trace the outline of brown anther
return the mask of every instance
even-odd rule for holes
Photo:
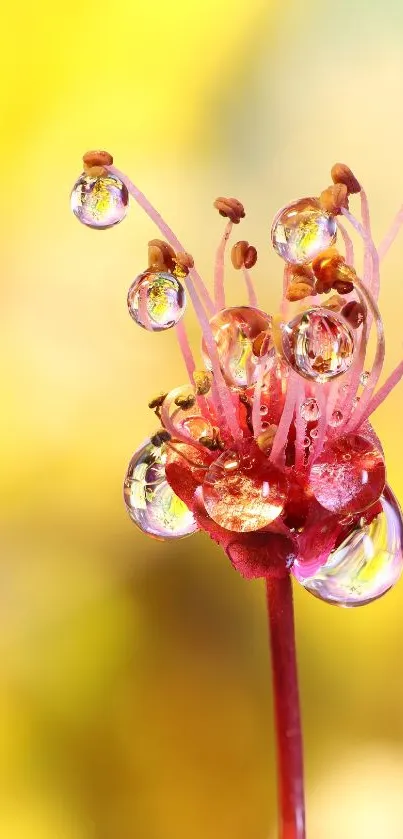
[[[162,407],[164,401],[167,395],[167,393],[161,393],[161,394],[155,397],[149,401],[148,406],[150,409],[154,410],[154,409]]]
[[[212,378],[212,374],[206,370],[202,370],[200,371],[194,371],[193,375],[193,379],[195,384],[196,391],[198,395],[205,395],[209,392],[211,388]]]
[[[271,331],[261,331],[256,337],[253,342],[252,346],[252,350],[253,354],[257,357],[262,357],[267,354],[272,345],[272,338]]]
[[[313,295],[314,291],[312,285],[302,281],[300,282],[292,282],[288,285],[285,296],[288,301],[292,302],[296,302]]]
[[[315,290],[317,294],[327,293],[333,288],[339,291],[334,284],[337,282],[345,282],[350,276],[349,271],[354,270],[345,265],[345,261],[341,254],[334,248],[330,248],[317,256],[312,263],[312,268],[316,277]]]
[[[250,244],[245,255],[244,264],[245,269],[251,269],[256,264],[257,260],[257,251],[255,247]]]
[[[278,426],[274,425],[269,425],[267,429],[266,429],[256,438],[256,442],[260,450],[265,453],[269,452],[271,450],[276,434]]]
[[[308,284],[310,284],[312,288],[314,284],[314,276],[311,267],[307,265],[303,264],[304,265],[298,265],[292,266],[290,272],[289,276],[290,282],[298,282],[302,281]]]
[[[245,213],[243,205],[235,198],[230,198],[218,197],[214,203],[214,207],[218,210],[221,216],[229,218],[234,224],[238,224],[241,219],[245,217]]]
[[[176,254],[175,261],[175,266],[174,271],[177,276],[183,277],[187,276],[189,272],[194,266],[194,262],[193,257],[188,253],[184,252],[180,252]]]
[[[334,281],[332,287],[338,294],[342,295],[346,295],[351,293],[354,289],[354,285],[352,282],[345,280],[342,279]]]
[[[107,173],[106,166],[111,166],[113,163],[113,156],[106,151],[96,150],[87,152],[83,156],[83,167],[86,174],[96,177]]]
[[[216,450],[221,447],[216,437],[208,436],[202,436],[204,437],[200,438],[200,443],[208,449],[212,451]]]
[[[148,261],[149,267],[159,271],[170,271],[173,269],[175,262],[175,252],[171,246],[165,241],[157,239],[149,240],[148,247]]]
[[[174,401],[175,405],[183,410],[188,410],[194,406],[196,400],[194,394],[189,394],[187,395],[178,395]]]
[[[150,438],[151,442],[155,447],[159,447],[170,440],[171,436],[169,432],[165,429],[161,429]]]
[[[245,256],[247,252],[249,247],[249,243],[245,240],[241,240],[234,244],[231,250],[231,259],[233,267],[237,270],[239,270],[244,267],[245,261]]]
[[[332,215],[340,215],[342,208],[348,209],[348,190],[344,183],[336,183],[324,190],[319,197],[319,204],[324,211]]]
[[[366,310],[364,306],[360,303],[356,301],[351,301],[344,306],[341,311],[342,316],[346,319],[351,326],[355,329],[359,328],[362,324],[366,317]]]
[[[331,170],[331,176],[334,184],[344,184],[347,188],[349,194],[355,194],[361,192],[361,186],[351,170],[347,165],[340,163],[335,163]]]

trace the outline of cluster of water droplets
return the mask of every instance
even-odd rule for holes
[[[216,377],[216,392],[201,395],[191,385],[176,389],[161,399],[158,415],[167,434],[166,439],[151,438],[131,458],[124,484],[124,498],[130,517],[143,532],[160,539],[180,538],[197,531],[196,518],[168,483],[165,470],[169,452],[178,441],[211,453],[203,474],[201,495],[207,515],[224,530],[242,534],[267,529],[277,520],[289,523],[296,541],[304,530],[304,512],[316,505],[326,514],[335,533],[326,562],[312,574],[301,555],[294,565],[294,575],[309,592],[325,601],[346,606],[363,605],[383,595],[397,580],[403,568],[401,515],[397,501],[386,484],[385,464],[380,447],[373,434],[349,429],[352,411],[359,405],[358,387],[364,393],[371,375],[363,370],[358,376],[354,394],[352,384],[360,341],[358,332],[340,312],[324,304],[317,306],[313,288],[309,305],[299,304],[297,313],[280,323],[254,305],[225,308],[212,314],[200,348],[206,368]],[[337,226],[335,216],[324,210],[316,197],[296,201],[276,213],[270,236],[275,250],[288,266],[306,266],[336,242]],[[187,306],[183,275],[174,269],[163,271],[150,267],[138,275],[129,289],[127,300],[130,315],[139,326],[155,333],[169,329],[179,323]],[[112,227],[124,218],[128,204],[128,189],[117,176],[107,172],[94,177],[84,173],[75,183],[71,196],[72,211],[84,225],[98,229]],[[239,421],[239,438],[228,442],[226,420],[229,409]],[[301,489],[300,515],[296,515],[293,503],[296,479]],[[217,368],[211,346],[216,348]]]

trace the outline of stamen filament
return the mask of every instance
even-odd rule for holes
[[[248,294],[248,302],[250,306],[254,308],[258,308],[258,301],[256,291],[249,270],[243,266],[243,273]]]
[[[382,241],[378,249],[379,257],[380,261],[383,260],[392,245],[400,230],[403,224],[403,204],[398,211],[392,224],[389,230]]]
[[[229,221],[226,226],[221,240],[216,253],[215,269],[214,274],[214,291],[215,305],[218,311],[225,308],[224,266],[225,252],[228,240],[229,240],[233,226],[232,221]]]

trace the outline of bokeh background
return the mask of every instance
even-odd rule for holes
[[[69,193],[86,149],[104,146],[159,206],[210,281],[214,251],[223,223],[210,205],[218,193],[239,196],[248,210],[241,234],[259,247],[258,286],[264,308],[277,311],[282,267],[269,246],[269,221],[285,201],[326,188],[332,162],[349,162],[370,193],[376,238],[381,238],[403,197],[402,154],[403,7],[400,0],[338,0],[337,4],[309,0],[187,3],[183,0],[102,0],[56,5],[46,0],[4,6],[0,34],[0,142],[2,163],[0,361],[2,389],[1,429],[0,700],[0,836],[9,839],[267,839],[275,832],[276,808],[272,707],[263,585],[242,581],[203,534],[170,546],[145,539],[131,524],[122,505],[121,484],[130,455],[154,427],[147,408],[148,397],[186,380],[173,334],[149,335],[133,326],[124,301],[130,281],[145,265],[147,242],[156,232],[135,205],[123,225],[102,234],[84,229],[69,213]],[[403,837],[403,670],[403,584],[371,607],[349,612],[328,607],[296,590],[297,625],[305,737],[310,839]],[[381,303],[388,338],[386,373],[402,358],[402,237],[384,263]],[[375,425],[385,445],[391,486],[403,502],[402,392],[400,388],[376,414]],[[230,302],[240,302],[240,277],[230,270]],[[187,319],[195,350],[200,339],[191,313]]]

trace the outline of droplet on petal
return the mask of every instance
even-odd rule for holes
[[[348,434],[328,443],[312,467],[309,478],[310,486],[314,495],[322,507],[334,513],[347,515],[359,513],[371,507],[379,498],[385,486],[385,464],[382,454],[373,442],[357,434]]]
[[[356,523],[350,526],[339,544],[330,554],[324,565],[308,578],[303,578],[301,574],[302,566],[294,565],[294,574],[308,591],[323,601],[340,606],[353,607],[364,605],[378,599],[397,583],[403,569],[403,525],[401,512],[397,501],[389,487],[386,487],[372,515],[371,510]]]
[[[180,538],[192,534],[198,529],[192,513],[180,498],[174,493],[166,479],[165,466],[167,457],[164,446],[158,448],[148,441],[136,451],[130,462],[124,483],[124,498],[127,510],[134,523],[146,534],[162,540]]]
[[[340,426],[344,419],[343,414],[340,410],[334,410],[329,419],[329,425],[334,428]]]
[[[152,270],[146,270],[136,278],[129,290],[127,300],[129,312],[134,321],[145,329],[156,332],[165,330],[175,326],[184,314],[186,306],[186,294],[182,283],[172,274],[165,272],[156,272]]]
[[[96,229],[106,229],[114,226],[123,220],[127,212],[129,198],[128,191],[124,183],[114,175],[110,174],[94,177],[83,173],[76,182],[71,193],[71,209],[80,222],[89,227]]]
[[[304,198],[290,204],[278,212],[273,221],[271,232],[271,240],[275,250],[287,263],[300,264],[310,262],[320,253],[333,245],[336,239],[337,228],[335,218],[322,210],[316,198]]]
[[[307,422],[315,422],[319,419],[321,412],[318,404],[315,398],[308,398],[301,404],[300,409],[300,413],[302,418]]]
[[[284,356],[291,367],[303,377],[318,383],[323,383],[347,372],[353,362],[355,345],[353,334],[345,320],[337,314],[324,308],[312,308],[300,314],[283,328],[282,339]]]
[[[257,381],[260,358],[253,353],[253,342],[261,332],[269,332],[271,328],[271,318],[256,308],[246,307],[234,307],[221,310],[210,320],[210,324],[219,355],[222,372],[228,384],[233,387],[247,387],[252,385]],[[209,370],[213,369],[203,340],[202,350],[204,361]]]
[[[367,371],[363,371],[360,377],[360,383],[364,388],[367,384],[369,379],[370,373]]]
[[[205,508],[210,517],[223,528],[237,532],[249,532],[259,530],[274,521],[282,511],[286,500],[287,490],[287,481],[283,472],[271,463],[260,451],[256,450],[253,455],[254,461],[252,470],[249,461],[244,465],[242,455],[234,451],[226,451],[215,460],[207,473],[202,489]]]

